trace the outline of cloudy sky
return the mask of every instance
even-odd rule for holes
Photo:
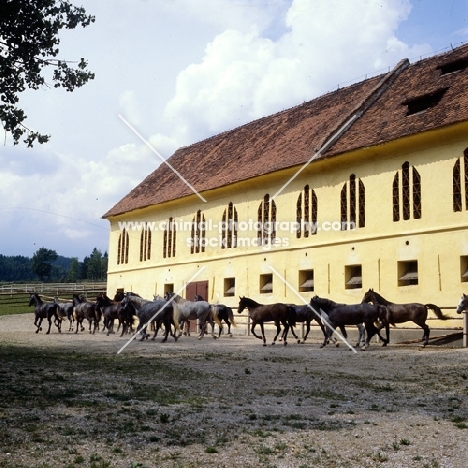
[[[29,128],[53,135],[49,143],[28,150],[24,145],[14,146],[10,137],[1,134],[0,161],[0,254],[32,256],[39,247],[54,249],[61,255],[82,259],[96,247],[103,252],[108,248],[108,222],[100,217],[158,166],[160,161],[126,125],[119,116],[124,118],[167,159],[177,148],[314,98],[325,93],[386,71],[404,57],[414,61],[445,51],[468,41],[468,0],[72,0],[96,17],[96,22],[87,28],[68,32],[62,35],[60,58],[70,60],[85,57],[97,78],[72,94],[55,88],[24,92],[20,101],[27,114]]]

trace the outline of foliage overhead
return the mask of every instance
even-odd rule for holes
[[[24,142],[31,148],[34,142],[43,143],[49,141],[50,135],[41,134],[26,127],[24,123],[27,117],[24,111],[18,106],[19,94],[29,88],[36,90],[43,86],[51,87],[44,75],[45,69],[53,69],[52,77],[53,87],[62,87],[71,92],[94,78],[94,74],[87,70],[87,62],[83,58],[73,67],[71,62],[59,58],[59,32],[63,29],[74,29],[78,26],[86,27],[95,20],[94,16],[88,15],[83,7],[75,7],[67,0],[0,0],[0,121],[6,133],[11,133],[15,146],[25,136]]]

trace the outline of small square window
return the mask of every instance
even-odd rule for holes
[[[224,297],[231,297],[235,295],[235,278],[224,278]]]
[[[362,265],[350,265],[345,267],[345,289],[362,289]]]
[[[273,275],[271,274],[263,274],[261,275],[260,276],[260,293],[272,293],[273,291]]]
[[[166,295],[166,294],[174,291],[174,284],[164,284],[164,295]]]
[[[314,290],[314,270],[300,270],[299,273],[299,292],[313,292]]]
[[[418,261],[403,261],[398,263],[398,286],[418,285]]]

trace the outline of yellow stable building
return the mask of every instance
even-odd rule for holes
[[[201,292],[207,300],[236,307],[240,296],[248,296],[261,303],[285,302],[298,304],[316,294],[343,303],[358,303],[370,287],[392,302],[434,303],[442,307],[455,307],[462,293],[468,290],[468,170],[468,45],[450,51],[412,64],[404,59],[390,72],[335,91],[298,106],[258,120],[179,150],[103,216],[110,221],[108,291],[111,296],[118,290],[131,290],[147,298],[173,290],[190,300],[194,291]]]

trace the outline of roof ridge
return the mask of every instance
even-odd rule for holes
[[[389,72],[383,75],[383,78],[379,81],[375,87],[370,90],[369,94],[356,105],[347,116],[340,121],[329,133],[323,140],[324,142],[322,146],[313,159],[321,155],[335,144],[346,131],[350,129],[354,122],[364,114],[385,92],[402,72],[409,67],[410,63],[408,57],[399,61],[397,65]]]

